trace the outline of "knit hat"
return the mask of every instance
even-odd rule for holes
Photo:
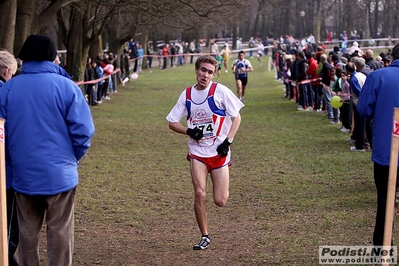
[[[332,61],[333,61],[335,62],[339,60],[339,56],[335,53],[331,55],[333,56],[331,57]]]
[[[388,54],[389,55],[384,55],[386,56],[382,57],[382,61],[391,62],[392,60],[392,56]]]
[[[50,38],[46,36],[36,35],[30,35],[25,41],[18,56],[22,60],[26,62],[33,61],[49,61],[53,62],[56,57],[57,53],[54,42]]]

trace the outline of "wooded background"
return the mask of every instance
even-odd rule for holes
[[[2,0],[0,4],[0,46],[17,55],[25,39],[31,34],[41,34],[50,36],[55,40],[58,49],[67,49],[67,71],[72,75],[74,80],[81,80],[87,56],[94,58],[108,43],[109,50],[120,55],[124,45],[132,37],[144,44],[149,40],[161,40],[167,42],[181,38],[189,43],[192,39],[231,38],[235,41],[238,36],[245,42],[251,37],[277,37],[288,34],[300,38],[312,33],[317,41],[324,41],[329,28],[334,33],[336,39],[345,29],[349,33],[353,30],[362,31],[364,39],[390,36],[394,38],[398,37],[399,13],[399,1],[391,0],[239,0],[86,0]]]

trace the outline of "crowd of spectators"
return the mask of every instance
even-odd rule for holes
[[[273,67],[276,71],[276,79],[281,81],[284,85],[285,89],[284,97],[294,102],[298,112],[317,112],[323,114],[330,124],[338,125],[341,131],[351,135],[346,140],[354,145],[350,147],[350,151],[372,151],[372,119],[362,117],[357,110],[357,102],[363,86],[368,76],[371,72],[388,66],[392,61],[389,49],[387,54],[381,53],[375,57],[373,49],[362,50],[359,44],[356,40],[344,54],[339,46],[335,46],[331,52],[327,52],[323,45],[316,43],[308,44],[300,48],[294,44],[288,49],[276,41],[272,50],[272,61]],[[334,96],[339,96],[342,103],[340,107],[336,105],[332,106],[331,101]]]

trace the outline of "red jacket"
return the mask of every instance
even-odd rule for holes
[[[317,79],[318,79],[318,75],[316,71],[317,71],[318,65],[317,61],[312,57],[309,60],[308,58],[308,62],[309,68],[308,66],[307,74],[312,80]],[[319,81],[315,81],[311,82],[311,86],[318,85],[321,83]]]
[[[168,48],[166,45],[162,50],[162,54],[163,56],[167,56],[169,53]]]

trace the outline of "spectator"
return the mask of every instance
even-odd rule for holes
[[[87,63],[84,77],[84,81],[92,81],[95,79],[94,75],[94,71],[92,67],[91,63]],[[94,84],[86,84],[87,86],[86,93],[87,101],[90,106],[96,104],[93,104],[93,94],[94,88],[93,90]]]
[[[325,109],[327,112],[326,118],[328,119],[332,119],[334,118],[333,114],[333,110],[331,104],[331,93],[329,89],[325,86],[330,87],[331,82],[330,73],[332,67],[330,63],[327,60],[327,55],[323,54],[320,57],[320,62],[322,66],[321,69],[320,75],[322,80],[321,80],[323,87],[323,91],[324,99]]]
[[[253,50],[255,46],[255,42],[253,37],[250,37],[250,39],[248,43],[248,48],[250,49],[249,54],[250,58],[253,58]]]
[[[92,101],[91,104],[93,106],[98,105],[97,100],[98,82],[96,82],[93,86],[91,100]],[[91,66],[93,74],[93,79],[96,80],[99,78],[97,70],[97,62],[93,60],[91,63]]]
[[[174,65],[176,54],[176,48],[174,43],[172,43],[172,45],[170,47],[170,64],[172,68],[175,68],[175,63]]]
[[[178,60],[178,61],[177,65],[181,65],[180,66],[184,65],[183,58],[183,47],[182,43],[184,42],[180,43],[178,43],[180,42],[176,43],[176,52]],[[216,44],[216,48],[217,50],[217,46]]]
[[[237,50],[242,50],[242,38],[238,38],[237,36],[236,47]]]
[[[322,87],[320,84],[319,77],[317,73],[318,65],[318,64],[314,57],[311,53],[307,52],[305,53],[306,57],[308,61],[308,68],[307,73],[309,77],[312,81],[310,85],[311,85],[311,92],[313,105],[313,109],[309,109],[314,111],[321,112],[320,105],[321,100],[320,99],[322,95]]]
[[[12,166],[8,148],[8,136],[6,136],[5,146],[6,174],[6,193],[7,215],[8,246],[8,260],[10,266],[18,266],[18,262],[14,256],[16,250],[19,243],[19,231],[17,215],[17,209],[15,195],[15,191],[12,186],[13,167]],[[12,54],[5,50],[0,50],[0,89],[3,87],[4,83],[11,79],[16,72],[18,67],[17,61]]]
[[[353,134],[351,138],[355,140],[355,145],[350,148],[351,151],[365,151],[364,140],[365,126],[365,122],[364,118],[360,116],[359,112],[357,110],[358,99],[361,91],[366,79],[366,75],[360,72],[356,71],[356,66],[353,62],[349,62],[346,66],[346,69],[350,75],[350,81],[349,81],[352,99],[353,105],[353,109],[354,123]]]
[[[369,49],[365,52],[366,65],[367,65],[371,68],[369,69],[375,70],[383,67],[382,64],[373,59],[374,54],[373,50]]]
[[[112,71],[113,73],[114,68],[110,61],[106,57],[101,64],[101,66],[104,72],[104,76],[108,76],[108,78],[105,78],[104,81],[102,88],[102,99],[108,100],[112,99],[108,96],[108,89],[111,88],[112,85],[110,85],[112,81],[111,77]]]
[[[152,71],[152,64],[154,49],[153,51],[153,46],[152,44],[148,44],[147,49],[147,62],[148,70],[149,68],[151,74]]]
[[[18,56],[23,62],[21,74],[5,83],[0,93],[0,97],[3,116],[7,122],[6,132],[8,136],[9,152],[13,169],[12,185],[16,192],[17,212],[20,230],[19,261],[20,265],[40,265],[39,258],[39,238],[44,216],[46,221],[47,251],[48,265],[72,265],[74,238],[74,201],[78,179],[78,164],[90,146],[90,140],[95,131],[89,107],[86,102],[79,87],[74,83],[64,69],[52,63],[56,55],[55,45],[51,39],[45,36],[30,35],[24,43]]]
[[[189,47],[189,52],[191,55],[190,62],[192,65],[193,61],[194,55],[196,47],[195,39],[194,39],[190,42]]]
[[[342,81],[341,88],[342,86],[342,92],[341,96],[343,103],[342,108],[341,106],[340,110],[342,125],[341,131],[346,133],[350,133],[351,131],[351,125],[350,104],[350,86],[348,81],[349,77],[348,73],[346,71],[342,71],[341,77]]]
[[[123,54],[121,58],[121,65],[122,77],[123,81],[122,82],[123,86],[128,80],[129,82],[130,72],[130,64],[128,52],[127,50],[124,50]]]
[[[142,72],[142,68],[144,55],[144,51],[141,44],[139,44],[137,50],[138,58],[137,62],[138,60],[137,67],[137,73],[141,73]]]
[[[373,246],[382,246],[384,237],[385,217],[387,198],[387,191],[389,175],[392,129],[392,120],[394,107],[399,107],[399,85],[397,81],[399,62],[399,46],[397,43],[392,51],[393,63],[387,67],[373,72],[368,75],[359,98],[357,109],[360,115],[366,117],[374,117],[374,122],[372,136],[374,145],[373,146],[371,159],[374,163],[374,179],[377,192],[377,206],[376,219],[373,236]]]
[[[296,74],[296,80],[298,85],[299,93],[299,105],[298,110],[308,110],[308,108],[313,108],[312,103],[311,91],[310,82],[304,81],[308,79],[308,76],[307,71],[309,66],[303,52],[298,52],[300,53],[297,53],[298,66]]]
[[[106,81],[102,80],[98,83],[97,94],[97,104],[101,104],[102,102],[103,91],[103,87],[105,82]],[[100,79],[103,77],[104,73],[102,66],[101,68],[102,62],[103,61],[97,61],[96,64],[97,65],[96,69],[99,80]]]
[[[165,45],[162,50],[163,64],[163,68],[161,69],[166,69],[167,67],[167,61],[169,54],[169,44],[165,44]]]

